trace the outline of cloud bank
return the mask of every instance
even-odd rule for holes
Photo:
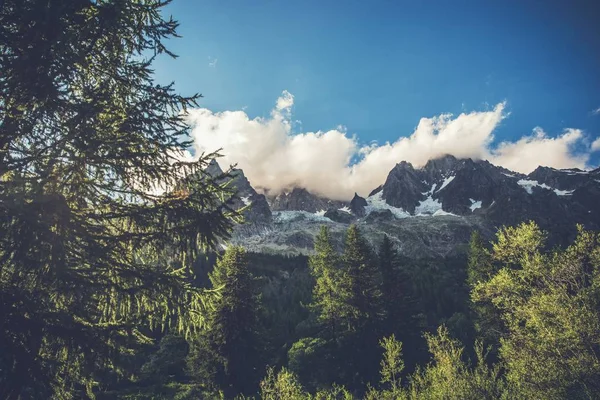
[[[201,153],[221,149],[224,156],[218,161],[223,165],[236,164],[243,169],[252,185],[275,194],[297,186],[330,198],[349,200],[355,191],[364,196],[383,182],[396,163],[405,160],[417,167],[423,166],[428,160],[447,154],[462,158],[484,159],[515,171],[527,173],[541,165],[559,168],[586,168],[591,152],[600,149],[600,143],[588,146],[584,152],[576,152],[574,148],[586,143],[582,130],[568,129],[556,137],[550,137],[538,126],[531,134],[513,142],[506,141],[494,143],[494,131],[506,116],[505,103],[498,103],[492,110],[463,113],[457,116],[447,114],[421,119],[413,133],[390,144],[361,146],[356,136],[351,136],[341,127],[327,131],[292,133],[292,109],[295,97],[284,90],[268,118],[251,118],[243,111],[213,112],[205,108],[190,110],[188,115],[195,151]]]

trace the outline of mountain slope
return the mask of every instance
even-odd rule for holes
[[[290,192],[267,198],[255,191],[240,170],[236,171],[234,183],[244,204],[251,204],[245,215],[247,223],[235,229],[233,240],[253,251],[289,254],[306,254],[312,252],[312,240],[321,224],[329,225],[340,247],[343,239],[343,234],[349,223],[357,223],[375,245],[384,233],[392,237],[407,257],[435,259],[447,257],[457,251],[463,251],[472,230],[477,229],[490,239],[498,227],[533,220],[551,233],[551,243],[562,243],[574,236],[577,222],[591,229],[600,229],[600,171],[562,170],[540,167],[528,175],[516,173],[482,160],[458,159],[450,155],[429,161],[423,168],[414,168],[409,162],[400,162],[389,173],[385,181],[366,198],[357,195],[349,202],[331,200],[297,187]]]

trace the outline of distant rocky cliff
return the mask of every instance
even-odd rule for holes
[[[560,244],[572,237],[579,223],[591,229],[600,229],[600,169],[589,171],[575,169],[559,170],[541,166],[528,175],[516,173],[480,160],[457,159],[451,155],[429,161],[423,168],[415,168],[409,163],[402,161],[390,171],[386,180],[365,198],[357,194],[347,202],[328,199],[302,188],[295,188],[289,192],[267,197],[256,192],[240,170],[235,171],[233,184],[239,191],[240,205],[250,205],[245,212],[246,223],[236,229],[232,240],[253,251],[288,254],[311,253],[313,238],[321,224],[328,224],[341,246],[343,234],[349,223],[357,223],[374,245],[385,233],[393,238],[404,255],[413,258],[435,259],[463,251],[471,233],[475,228],[490,238],[498,227],[533,220],[551,233],[551,243]]]

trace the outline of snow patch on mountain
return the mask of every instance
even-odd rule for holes
[[[295,222],[293,221],[306,220],[324,222],[331,222],[330,219],[316,213],[312,213],[304,211],[277,211],[273,213],[273,222],[278,223]]]
[[[373,211],[386,209],[391,211],[393,215],[397,218],[406,218],[412,216],[401,208],[394,207],[386,203],[386,202],[383,198],[383,191],[380,191],[375,194],[366,198],[367,204],[365,208],[366,215]]]
[[[520,179],[517,183],[524,188],[527,192],[527,193],[532,194],[533,192],[533,187],[538,187],[549,190],[552,190],[552,188],[545,184],[541,184],[537,181],[533,180]]]
[[[569,173],[567,174],[570,175],[578,175],[580,174],[584,175],[589,174],[589,171],[583,171],[576,169],[562,169],[558,171]]]
[[[477,201],[473,199],[470,198],[469,200],[471,201],[471,205],[470,207],[471,211],[476,211],[474,210],[478,209],[482,207],[482,201]]]
[[[249,198],[249,196],[244,196],[246,197],[241,197],[242,202],[246,205],[250,205],[252,203]]]
[[[444,211],[443,209],[439,209],[434,213],[433,214],[434,217],[441,216],[456,216],[458,215],[448,212]]]
[[[561,196],[565,196],[572,195],[574,191],[575,190],[564,190],[554,189],[554,191],[557,195]]]
[[[439,189],[437,190],[438,192],[442,190],[443,189],[455,179],[455,176],[449,176],[444,179],[444,181]]]
[[[426,199],[420,202],[415,209],[415,215],[434,215],[437,211],[442,210],[442,205],[437,199],[433,199],[430,194]]]
[[[344,207],[337,209],[340,211],[350,214],[352,213],[350,208],[348,206],[344,206]]]
[[[547,185],[534,180],[530,180],[520,179],[517,183],[525,189],[527,193],[532,194],[533,192],[532,188],[537,186],[543,189],[555,191],[553,192],[559,196],[566,196],[571,195],[575,190],[561,190],[553,188]]]

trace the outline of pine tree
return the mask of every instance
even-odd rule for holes
[[[342,363],[347,366],[343,382],[351,389],[355,390],[364,387],[365,383],[376,379],[378,356],[374,349],[378,348],[382,311],[380,285],[381,281],[376,258],[367,242],[355,225],[351,225],[347,230],[343,258],[343,267],[348,277],[348,283],[350,287],[350,295],[348,302],[356,312],[348,324],[352,334],[348,336],[345,345],[354,350],[343,355]]]
[[[385,312],[385,327],[386,333],[400,333],[401,330],[411,325],[411,309],[415,302],[411,299],[407,282],[407,278],[400,270],[398,263],[398,255],[391,241],[385,234],[379,248],[378,259],[382,282],[381,283],[381,290]]]
[[[192,346],[193,350],[189,362],[190,373],[202,384],[206,385],[210,388],[223,390],[228,398],[241,393],[246,394],[252,393],[257,389],[261,371],[258,370],[260,349],[260,331],[259,326],[260,298],[248,267],[247,256],[244,248],[233,246],[228,248],[209,276],[214,289],[220,289],[221,296],[214,302],[214,307],[209,316],[209,327]]]
[[[309,259],[309,263],[312,275],[315,279],[311,308],[318,314],[318,320],[324,325],[326,332],[325,337],[336,341],[348,328],[348,321],[354,319],[357,312],[348,301],[351,294],[349,290],[348,278],[341,266],[341,261],[332,244],[329,229],[323,225],[315,239],[315,254]]]
[[[351,293],[351,297],[349,301],[356,311],[353,316],[354,320],[348,321],[353,330],[358,330],[363,328],[367,324],[375,322],[381,315],[381,293],[379,286],[381,280],[374,256],[368,243],[358,229],[356,225],[352,225],[347,229],[343,259],[343,267],[348,277]]]
[[[385,300],[391,299],[394,293],[397,279],[397,253],[388,235],[384,235],[379,250],[379,265],[382,278],[382,282],[381,289],[383,297]]]
[[[176,34],[177,22],[162,17],[163,0],[108,0],[3,0],[0,4],[0,186],[0,384],[0,398],[92,397],[101,370],[109,369],[122,374],[118,364],[134,343],[147,339],[142,327],[170,329],[188,335],[203,328],[208,292],[190,286],[189,261],[200,251],[212,248],[227,235],[232,225],[231,196],[202,171],[214,155],[207,155],[194,162],[183,162],[188,130],[183,118],[186,108],[195,104],[198,96],[185,97],[175,93],[172,85],[158,85],[153,79],[151,64],[158,54],[172,55],[162,42]],[[169,262],[179,259],[181,267],[176,268]]]

